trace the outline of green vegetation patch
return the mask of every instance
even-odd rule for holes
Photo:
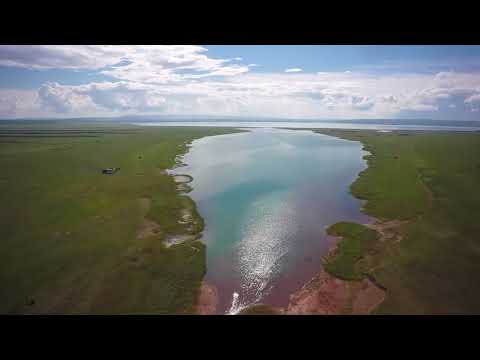
[[[387,299],[375,310],[381,314],[478,314],[480,310],[480,248],[480,193],[477,188],[480,183],[480,133],[431,132],[421,131],[381,133],[374,131],[363,131],[322,130],[318,132],[350,140],[360,141],[371,154],[367,157],[368,167],[351,186],[352,194],[367,201],[363,211],[382,220],[409,220],[394,228],[399,236],[380,243],[381,247],[364,262],[375,279],[387,288]]]
[[[373,250],[378,242],[379,236],[377,232],[363,225],[349,222],[339,222],[329,227],[327,230],[328,235],[336,236],[341,238],[334,252],[325,260],[324,269],[331,274],[341,279],[348,280],[359,280],[363,279],[364,275],[358,267],[357,264],[368,252]]]
[[[123,258],[114,271],[107,273],[100,290],[96,295],[90,311],[92,313],[105,314],[186,314],[194,312],[193,306],[197,297],[200,285],[206,270],[206,252],[205,245],[198,241],[187,241],[167,248],[161,244],[148,244],[132,249]]]
[[[15,122],[0,126],[1,135],[8,135],[9,141],[0,141],[0,238],[1,242],[0,261],[0,313],[118,314],[129,313],[155,313],[166,314],[190,312],[205,271],[205,245],[196,240],[203,228],[203,221],[191,199],[178,191],[176,181],[164,171],[176,165],[178,156],[186,152],[191,141],[198,138],[235,132],[235,129],[179,127],[143,127],[114,124],[54,122],[39,121],[34,123]],[[189,240],[167,247],[165,238],[177,235],[190,235]],[[101,170],[108,167],[121,168],[112,175],[104,175]]]

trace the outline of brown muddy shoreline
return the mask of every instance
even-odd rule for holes
[[[343,314],[366,315],[368,314],[385,299],[385,292],[368,279],[360,281],[347,281],[339,279],[322,270],[319,274],[297,292],[292,295],[288,307],[284,310],[283,314],[288,315],[339,315]]]
[[[339,279],[323,269],[299,290],[291,295],[288,307],[279,313],[287,315],[339,315],[343,314],[360,315],[365,315],[369,314],[386,299],[386,289],[381,286],[373,279],[369,276],[362,280],[358,281],[351,281]],[[389,226],[385,227],[381,221],[377,219],[373,219],[374,223],[362,224],[379,232],[382,240],[390,237]],[[337,242],[329,251],[326,257],[334,255],[341,237],[336,237]],[[360,173],[352,184],[356,182],[361,173]],[[363,147],[364,152],[368,150]],[[362,206],[362,213],[364,206]]]
[[[194,313],[197,315],[213,315],[217,314],[218,298],[218,293],[216,287],[208,283],[204,280],[201,284],[197,301]]]
[[[384,301],[387,295],[387,289],[382,285],[371,275],[366,273],[364,279],[359,281],[350,281],[339,279],[323,270],[307,284],[306,284],[298,291],[291,295],[289,305],[281,314],[296,315],[316,314],[321,315],[338,315],[342,314],[363,315],[369,314]],[[402,240],[402,235],[395,230],[408,222],[399,220],[383,221],[378,220],[373,223],[364,225],[378,232],[380,236],[379,241],[391,241],[398,242]],[[336,244],[329,252],[329,254],[334,254],[337,247]],[[337,242],[342,238],[338,237]]]
[[[279,315],[340,315],[344,314],[359,315],[368,315],[379,305],[386,299],[386,289],[382,286],[373,278],[367,274],[364,280],[356,281],[349,281],[340,279],[322,270],[301,288],[290,296],[289,303],[285,308],[275,307],[268,307],[275,313]],[[197,303],[195,307],[195,314],[202,315],[213,315],[217,314],[218,298],[218,294],[217,290],[214,286],[203,281],[201,285]],[[378,223],[369,227],[375,228],[380,227],[385,231],[382,223]],[[335,253],[336,245],[330,249],[329,253]],[[245,311],[258,305],[254,304]],[[389,233],[386,238],[392,238]],[[384,234],[380,235],[384,238]]]

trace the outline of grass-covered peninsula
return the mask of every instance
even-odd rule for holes
[[[334,254],[326,260],[325,270],[335,276],[346,280],[358,280],[363,276],[368,276],[386,291],[386,298],[373,312],[380,314],[474,314],[480,312],[480,292],[477,285],[480,281],[480,196],[478,189],[480,182],[480,133],[404,132],[381,133],[373,131],[337,130],[316,130],[321,133],[362,142],[369,153],[367,157],[368,167],[351,186],[352,195],[367,201],[363,212],[379,220],[369,228],[358,224],[341,223],[331,226],[328,233],[342,237]]]
[[[359,261],[367,254],[375,250],[379,240],[379,235],[376,231],[361,224],[346,222],[340,222],[331,226],[327,229],[327,233],[332,236],[341,237],[341,241],[326,258],[324,267],[326,271],[340,279],[347,280],[362,280],[365,276],[359,266]]]
[[[100,124],[13,122],[0,126],[0,199],[2,204],[0,212],[0,231],[2,243],[0,254],[0,313],[95,314],[167,314],[191,312],[205,271],[205,245],[195,239],[203,227],[203,222],[190,198],[178,190],[179,186],[165,170],[175,166],[176,157],[186,151],[188,143],[199,137],[235,132],[233,129],[140,127],[116,124]],[[169,246],[166,241],[182,235],[186,241]],[[104,175],[101,170],[108,167],[120,168],[113,175]]]

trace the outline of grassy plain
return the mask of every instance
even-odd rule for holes
[[[476,314],[480,313],[480,212],[480,193],[477,188],[480,183],[480,133],[405,132],[379,133],[375,131],[337,130],[319,130],[320,133],[362,142],[371,155],[367,155],[368,167],[351,186],[352,195],[367,200],[364,212],[384,222],[391,220],[405,220],[395,230],[399,235],[378,243],[362,260],[362,268],[387,289],[387,300],[377,308],[376,313],[385,314]],[[345,238],[342,247],[356,246]],[[347,237],[355,235],[347,229],[343,234]],[[351,268],[355,265],[352,257]]]
[[[334,253],[328,257],[324,265],[325,270],[338,278],[345,280],[360,280],[365,277],[360,270],[356,267],[358,260],[362,258],[367,252],[374,250],[380,237],[377,232],[361,224],[346,222],[339,222],[331,226],[326,230],[329,235],[343,237],[337,246]]]
[[[167,314],[191,312],[198,289],[205,272],[205,245],[193,238],[183,243],[169,247],[164,246],[165,237],[182,234],[198,235],[203,228],[203,221],[197,212],[192,200],[179,192],[173,178],[163,171],[174,166],[177,155],[185,152],[190,141],[205,136],[234,132],[234,129],[206,128],[165,128],[107,124],[83,124],[55,122],[9,122],[0,126],[0,238],[2,249],[0,253],[0,313],[94,313],[105,314],[148,313]],[[155,223],[156,231],[141,237],[137,236],[146,220]],[[101,175],[101,169],[106,167],[120,167],[119,171],[112,175]],[[189,222],[178,222],[186,212],[191,216]]]
[[[0,313],[93,313],[106,314],[149,313],[166,314],[191,312],[205,269],[205,245],[194,239],[166,248],[164,240],[169,235],[198,235],[204,224],[191,199],[177,191],[177,184],[163,171],[175,165],[175,156],[187,151],[187,143],[196,138],[236,131],[232,129],[206,128],[143,128],[125,125],[97,124],[10,122],[0,125],[0,239],[2,246],[0,253]],[[326,270],[344,279],[359,279],[366,272],[387,289],[387,299],[375,312],[382,314],[480,314],[480,196],[480,133],[440,133],[396,131],[392,133],[346,130],[319,130],[318,132],[362,142],[371,155],[367,156],[368,167],[352,185],[351,190],[356,197],[367,200],[363,211],[381,221],[404,220],[395,230],[400,236],[382,241],[359,225],[342,223],[332,226],[329,232],[345,237],[339,245],[340,255],[327,264]],[[138,238],[146,218],[155,223],[160,231]],[[120,167],[120,171],[111,176],[101,175],[101,168]],[[193,218],[187,223],[179,222],[186,210]],[[262,307],[252,313],[266,312]]]

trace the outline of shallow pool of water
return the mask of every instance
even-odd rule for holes
[[[253,129],[248,132],[201,138],[193,142],[189,152],[182,158],[186,166],[177,169],[178,173],[191,175],[193,191],[189,193],[196,203],[206,225],[203,238],[207,245],[207,281],[218,288],[220,313],[235,312],[248,305],[256,303],[265,303],[275,306],[286,306],[290,295],[297,290],[321,269],[321,258],[332,245],[332,239],[326,235],[325,229],[328,225],[344,220],[368,222],[369,218],[360,212],[362,202],[349,194],[349,186],[366,166],[365,154],[360,143],[301,130]]]

